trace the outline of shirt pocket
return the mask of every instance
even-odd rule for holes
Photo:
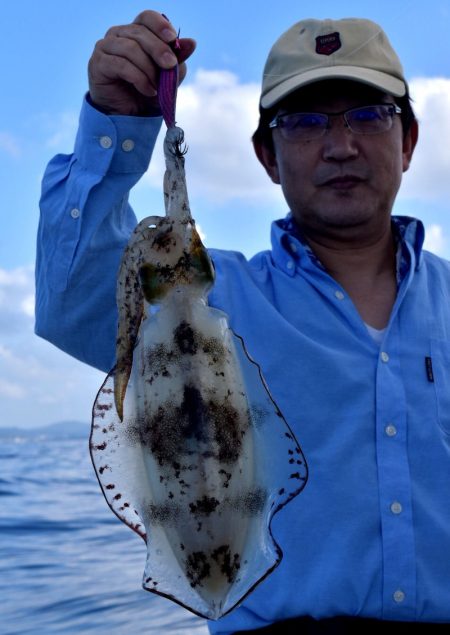
[[[432,370],[436,397],[438,420],[440,426],[445,434],[450,435],[450,342],[441,340],[432,339],[430,343],[432,366]]]

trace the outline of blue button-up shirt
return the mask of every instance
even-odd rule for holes
[[[259,363],[273,397],[298,438],[307,459],[310,476],[304,491],[273,518],[273,533],[285,556],[278,568],[255,589],[238,609],[209,626],[213,634],[258,628],[279,620],[306,614],[318,618],[345,615],[409,621],[450,622],[450,263],[422,250],[423,228],[419,221],[403,217],[392,218],[398,245],[398,296],[380,345],[373,340],[346,291],[327,273],[295,231],[289,216],[272,225],[272,248],[248,260],[240,253],[210,249],[217,278],[208,302],[228,313],[233,330],[243,337],[250,355]],[[74,154],[56,156],[49,164],[43,181],[36,275],[37,288],[36,333],[79,359],[106,371],[113,366],[116,329],[115,281],[122,250],[137,221],[128,203],[128,192],[146,170],[161,122],[158,118],[106,117],[84,102]]]

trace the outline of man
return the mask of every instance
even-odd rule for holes
[[[390,216],[402,176],[410,164],[419,132],[401,65],[381,27],[365,19],[334,20],[304,20],[293,26],[274,44],[264,68],[260,124],[253,138],[256,154],[273,182],[281,184],[290,212],[272,225],[272,249],[247,261],[240,253],[211,250],[217,277],[208,302],[228,312],[233,329],[242,336],[252,357],[258,361],[275,400],[297,434],[308,461],[310,476],[306,489],[274,518],[273,532],[285,555],[279,567],[232,613],[209,626],[213,633],[346,633],[369,625],[380,633],[446,633],[450,622],[450,376],[450,264],[422,250],[424,234],[420,220]],[[161,121],[156,93],[159,70],[176,64],[170,45],[176,32],[162,15],[146,10],[131,25],[113,28],[96,46],[89,65],[90,90],[83,107],[74,155],[54,158],[44,176],[38,245],[36,332],[74,356],[105,371],[113,365],[116,328],[115,276],[123,248],[137,221],[127,203],[127,193],[145,171]],[[182,38],[179,56],[181,78],[195,43]]]

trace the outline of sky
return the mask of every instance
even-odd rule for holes
[[[164,12],[183,36],[196,38],[198,48],[189,61],[188,74],[178,94],[177,121],[184,128],[189,149],[185,162],[192,213],[203,232],[205,246],[240,250],[248,256],[269,246],[270,222],[288,211],[278,188],[271,183],[252,153],[250,138],[257,121],[257,104],[262,69],[269,48],[282,32],[302,18],[366,17],[382,25],[402,61],[420,124],[420,140],[410,169],[405,175],[393,212],[421,218],[426,227],[426,248],[450,259],[450,21],[450,0],[431,0],[413,3],[408,0],[353,1],[349,0],[295,1],[229,0],[225,2],[160,0],[149,6],[135,0],[39,0],[20,0],[2,4],[1,71],[3,89],[0,101],[0,181],[3,204],[0,243],[0,427],[35,427],[69,419],[90,422],[92,404],[105,375],[74,359],[34,334],[34,265],[41,179],[48,161],[57,153],[71,154],[81,102],[87,90],[87,64],[95,43],[112,26],[131,22],[144,8]],[[151,214],[163,214],[162,186],[163,158],[159,139],[150,168],[130,195],[138,219]]]

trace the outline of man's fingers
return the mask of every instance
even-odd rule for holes
[[[169,44],[163,41],[156,35],[144,26],[133,24],[116,27],[112,27],[108,32],[103,41],[103,47],[107,53],[112,47],[116,52],[131,60],[129,61],[134,61],[134,54],[143,53],[154,62],[156,66],[163,68],[171,68],[177,63],[177,59]]]
[[[181,82],[187,73],[185,61],[195,49],[196,43],[192,38],[179,38],[177,48],[172,47],[178,34],[170,23],[162,14],[152,11],[143,11],[133,23],[110,28],[103,39],[98,41],[88,64],[89,88],[92,101],[95,105],[100,106],[107,112],[115,112],[121,114],[145,114],[157,106],[156,97],[161,69],[170,69],[179,63],[179,78]]]
[[[143,85],[142,76],[145,76],[148,85],[143,94],[149,94],[148,87],[156,90],[158,70],[156,65],[135,39],[131,39],[114,32],[98,43],[92,61],[92,71],[91,80],[102,82],[102,76],[111,80],[117,79],[131,82],[137,87]],[[137,77],[137,81],[129,81]]]
[[[134,65],[141,73],[132,74],[139,78],[138,84],[142,86],[141,74],[146,76],[149,84],[153,89],[157,88],[159,68],[172,68],[177,63],[177,58],[168,45],[149,33],[144,33],[140,30],[129,28],[138,25],[130,25],[122,27],[112,27],[105,38],[97,43],[92,60],[91,67],[95,68],[91,80],[102,82],[102,75],[110,79],[122,79],[129,82],[131,69],[129,65]],[[187,38],[180,40],[180,47],[177,51],[178,58],[180,63],[180,80],[186,75],[186,69],[183,63],[192,53],[196,45],[194,40]],[[143,94],[149,94],[147,88]],[[109,68],[114,64],[116,68]]]
[[[138,15],[133,24],[142,26],[150,31],[154,35],[162,41],[171,45],[177,37],[178,31],[164,15],[153,11],[147,10]],[[176,56],[179,62],[184,62],[194,51],[196,47],[196,43],[194,39],[180,37],[179,42],[180,47],[176,52]],[[163,54],[168,49],[163,48]],[[163,69],[167,67],[162,65]]]
[[[157,92],[156,78],[150,78],[148,74],[126,58],[110,54],[103,53],[95,65],[95,69],[91,74],[91,81],[98,86],[116,81],[125,82],[134,86],[139,93],[151,97],[155,96]]]
[[[167,17],[160,13],[151,10],[147,10],[140,13],[133,22],[133,24],[142,25],[164,41],[168,43],[172,42],[177,36],[177,31],[168,19]]]

